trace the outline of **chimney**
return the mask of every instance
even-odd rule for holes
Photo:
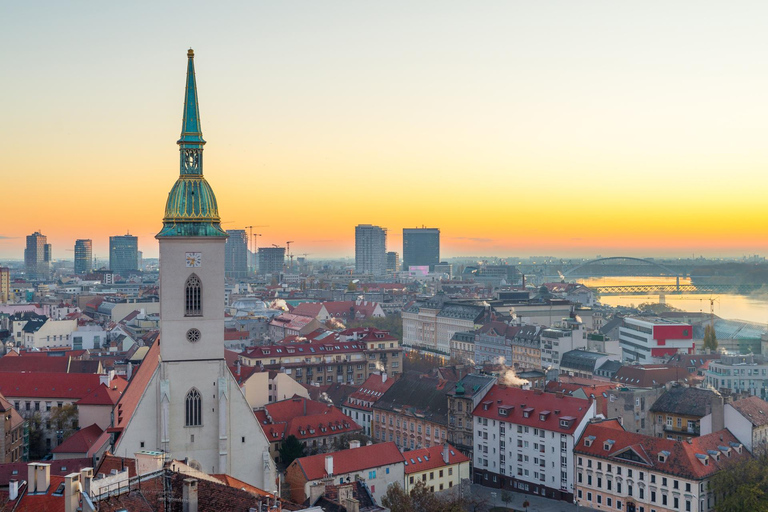
[[[387,373],[385,372],[384,371],[381,375],[382,384],[383,382],[384,384],[387,380]]]
[[[85,495],[90,496],[91,492],[91,485],[93,478],[94,468],[84,468],[80,470],[81,479],[81,483],[82,491]]]
[[[309,506],[311,507],[324,495],[325,491],[325,485],[322,481],[309,486]]]
[[[37,463],[29,463],[28,466],[27,492],[27,493],[32,494],[36,493],[37,486],[36,481]]]
[[[130,362],[129,362],[126,369],[126,380],[130,381],[131,377],[132,377],[133,367],[132,363]]]
[[[354,498],[353,489],[353,485],[345,485],[339,487],[339,503],[349,512],[359,512],[360,508],[359,501]]]
[[[17,499],[18,495],[19,487],[19,483],[17,480],[13,479],[9,481],[9,499],[10,501],[14,501]]]
[[[349,448],[352,449],[356,448],[360,448],[361,444],[359,440],[351,440],[349,443]]]
[[[445,464],[449,464],[450,459],[449,458],[449,447],[448,443],[443,444],[442,457],[443,461]]]
[[[99,383],[109,387],[113,378],[114,378],[114,370],[110,370],[105,374],[100,374],[99,377]]]
[[[241,375],[241,363],[239,359],[236,362],[236,375],[239,376]]]
[[[326,473],[329,477],[333,475],[333,456],[328,454],[325,458],[325,469]]]
[[[197,488],[198,480],[191,478],[183,480],[183,512],[198,512],[198,486]]]
[[[65,512],[77,512],[80,502],[81,489],[80,480],[80,473],[72,473],[65,476],[65,486],[64,490],[65,508],[64,506]]]
[[[38,463],[36,470],[36,489],[38,493],[42,493],[46,492],[50,485],[50,464]]]

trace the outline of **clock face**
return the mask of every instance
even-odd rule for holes
[[[188,252],[186,255],[186,267],[200,267],[202,258],[201,253],[197,252],[192,253]]]

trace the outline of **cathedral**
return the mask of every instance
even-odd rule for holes
[[[141,451],[161,452],[174,459],[187,459],[190,465],[209,474],[227,474],[268,491],[275,490],[275,468],[268,450],[268,440],[224,360],[225,250],[226,232],[222,229],[215,196],[203,173],[203,145],[194,68],[194,53],[190,48],[188,55],[184,108],[181,136],[177,143],[180,149],[180,175],[168,195],[162,229],[157,235],[160,254],[160,336],[151,348],[116,407],[111,431],[114,441],[114,454],[130,456]]]

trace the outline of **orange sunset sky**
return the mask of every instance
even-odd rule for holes
[[[0,166],[3,189],[0,258],[22,259],[25,235],[39,229],[50,238],[56,259],[70,259],[75,238],[93,238],[95,256],[106,257],[109,235],[136,234],[146,257],[155,257],[165,198],[176,178],[187,47],[194,47],[205,150],[205,173],[216,194],[226,230],[261,224],[259,246],[295,241],[291,249],[310,258],[354,255],[354,225],[367,222],[389,228],[388,249],[401,252],[401,228],[425,225],[442,229],[442,256],[611,255],[727,256],[768,252],[768,145],[765,125],[768,115],[767,2],[703,2],[509,1],[465,1],[168,3],[15,2],[4,5],[0,17]]]

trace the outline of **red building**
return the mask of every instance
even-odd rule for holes
[[[695,343],[692,336],[693,329],[691,324],[677,322],[656,317],[641,318],[637,317],[628,317],[624,319],[619,331],[619,339],[623,360],[629,362],[637,362],[645,364],[661,362],[678,353],[691,354],[695,353]]]

